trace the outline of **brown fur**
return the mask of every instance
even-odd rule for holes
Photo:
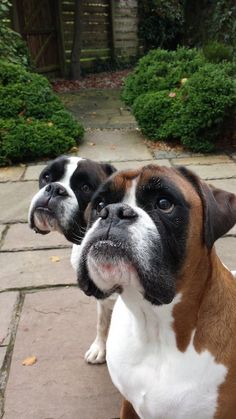
[[[136,178],[139,174],[139,170],[130,170],[126,171],[122,171],[118,173],[118,174],[114,176],[113,186],[115,190],[122,190],[126,191],[130,188],[132,180]]]

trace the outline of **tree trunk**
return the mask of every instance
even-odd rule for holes
[[[71,76],[73,80],[79,79],[81,76],[81,69],[80,60],[81,56],[82,40],[82,1],[84,0],[75,0],[75,8],[74,29],[73,44],[72,48],[71,57]]]

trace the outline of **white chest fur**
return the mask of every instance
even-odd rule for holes
[[[206,351],[198,353],[193,346],[192,341],[185,352],[179,351],[176,346],[175,335],[172,329],[172,312],[174,305],[180,301],[181,296],[177,295],[171,304],[159,307],[154,307],[142,298],[138,293],[134,297],[134,290],[126,290],[122,297],[119,297],[114,309],[111,324],[107,345],[107,363],[114,384],[120,391],[133,405],[139,416],[143,419],[213,419],[217,406],[218,390],[219,386],[225,379],[227,372],[226,367],[216,363],[210,352]]]

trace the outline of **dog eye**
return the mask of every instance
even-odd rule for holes
[[[174,208],[174,204],[169,201],[169,200],[165,198],[162,198],[158,200],[156,205],[157,205],[158,208],[162,211],[166,213],[170,213],[173,209]]]
[[[103,201],[100,201],[97,205],[96,209],[98,214],[99,213],[102,211],[102,210],[106,205]]]
[[[44,180],[47,184],[50,180],[50,175],[46,173],[43,177]]]
[[[86,184],[85,184],[81,186],[81,192],[82,190],[85,194],[86,193],[90,192],[90,187]]]

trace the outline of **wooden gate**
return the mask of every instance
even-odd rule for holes
[[[22,34],[22,36],[26,41],[34,64],[38,72],[48,73],[49,72],[60,72],[62,66],[62,62],[61,46],[59,37],[58,24],[59,19],[58,2],[57,0],[14,0],[14,26],[16,30]]]

